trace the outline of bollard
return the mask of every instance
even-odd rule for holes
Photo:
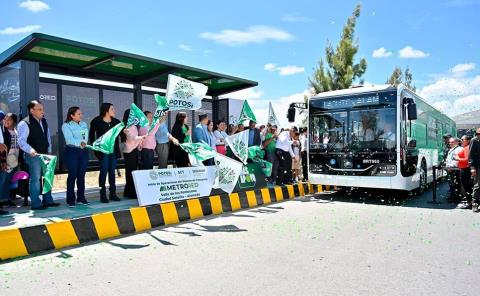
[[[433,165],[435,166],[432,166],[433,180],[432,197],[432,201],[428,201],[427,203],[432,204],[441,204],[441,202],[439,202],[436,200],[437,196],[437,166]]]

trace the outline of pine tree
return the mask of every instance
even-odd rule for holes
[[[407,87],[413,91],[416,91],[416,87],[413,84],[413,75],[409,67],[407,66],[404,72],[403,72],[401,67],[395,67],[390,77],[386,82],[387,84],[391,84],[392,85],[397,86],[401,83],[402,83],[407,86]]]
[[[314,71],[313,76],[309,80],[310,87],[317,93],[334,90],[349,88],[355,79],[360,79],[365,72],[367,67],[366,60],[362,58],[359,63],[354,64],[354,58],[358,51],[359,46],[357,40],[354,40],[354,34],[356,22],[360,15],[361,6],[357,5],[343,28],[341,39],[335,48],[330,44],[325,48],[326,57],[325,59],[328,65],[325,65],[323,59],[320,60],[318,66]]]

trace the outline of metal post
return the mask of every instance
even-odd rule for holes
[[[428,201],[427,203],[430,204],[441,204],[441,202],[439,202],[436,200],[437,194],[437,166],[433,165],[435,166],[432,166],[433,180],[432,199],[432,201]]]

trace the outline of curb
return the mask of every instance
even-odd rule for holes
[[[0,261],[13,258],[27,256],[38,252],[64,248],[81,244],[144,231],[161,226],[177,224],[181,222],[206,216],[246,209],[303,196],[308,193],[319,193],[323,191],[323,185],[313,185],[309,183],[300,183],[293,185],[279,186],[229,194],[224,194],[140,207],[134,207],[129,209],[100,213],[89,216],[15,229],[0,230]]]

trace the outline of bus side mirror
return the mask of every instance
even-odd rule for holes
[[[408,111],[408,120],[416,120],[417,118],[417,111],[416,104],[411,102],[408,105],[407,109]]]
[[[288,108],[287,117],[289,122],[294,122],[295,120],[295,107],[291,106]]]

